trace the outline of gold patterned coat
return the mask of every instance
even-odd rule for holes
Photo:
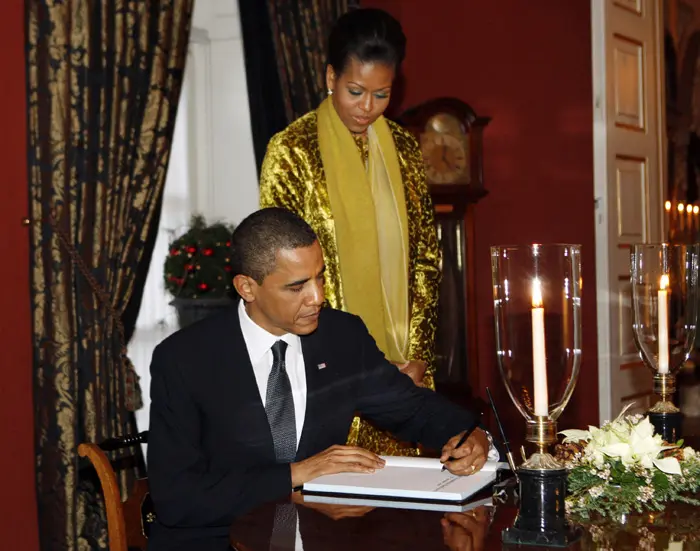
[[[307,221],[315,231],[323,249],[326,266],[325,292],[327,304],[334,308],[346,310],[343,293],[333,218],[318,141],[316,112],[310,112],[294,122],[270,141],[261,171],[260,194],[261,207],[280,206],[295,212]],[[422,155],[414,137],[396,123],[388,121],[397,150],[407,204],[409,247],[408,255],[410,324],[408,359],[425,361],[429,365],[423,382],[428,387],[434,389],[434,360],[440,262],[433,207],[426,185]],[[355,419],[348,442],[384,454],[418,454],[417,450],[399,444],[390,437],[376,430],[367,423]]]

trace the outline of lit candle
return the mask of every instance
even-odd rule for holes
[[[700,207],[694,204],[693,209],[693,221],[694,233],[692,237],[692,242],[696,242],[697,240],[696,234],[700,228],[698,215],[700,211]]]
[[[679,231],[681,235],[681,239],[682,239],[685,228],[684,218],[683,214],[685,210],[685,206],[683,203],[679,203],[677,208],[679,215]]]
[[[668,333],[668,302],[667,297],[668,293],[669,279],[668,275],[665,274],[660,277],[660,288],[658,292],[658,349],[658,372],[661,374],[669,372],[669,356]]]
[[[690,203],[686,206],[687,220],[687,234],[688,238],[692,241],[693,233],[692,220],[693,214],[692,216],[693,207]]]
[[[569,317],[568,310],[569,288],[569,279],[564,277],[563,299],[562,308],[563,320],[562,318],[563,328],[563,346],[565,351],[568,352],[569,344]]]
[[[665,226],[666,224],[665,233],[670,236],[671,230],[670,216],[671,206],[672,206],[670,201],[666,201],[664,205],[665,209]]]
[[[534,412],[536,416],[548,416],[548,397],[546,364],[545,345],[544,312],[542,296],[541,284],[538,278],[533,279],[532,302],[532,326],[533,360],[534,402]]]

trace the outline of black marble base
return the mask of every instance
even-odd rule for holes
[[[566,484],[567,474],[565,469],[555,470],[540,470],[518,469],[518,476],[520,480],[519,497],[519,510],[513,527],[505,529],[502,533],[502,542],[507,545],[533,545],[555,547],[566,547],[581,538],[581,530],[570,526],[566,520],[565,511]]]
[[[647,412],[648,416],[651,423],[654,427],[656,433],[661,435],[665,442],[674,443],[682,438],[681,428],[683,417],[681,412],[669,413],[663,413]]]
[[[582,532],[581,528],[569,526],[562,532],[546,532],[548,531],[535,532],[519,529],[515,527],[504,529],[502,536],[502,541],[505,546],[525,546],[530,545],[534,546],[547,547],[566,548],[580,540],[582,536]]]

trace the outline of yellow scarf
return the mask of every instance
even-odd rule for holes
[[[334,223],[343,293],[346,309],[362,318],[380,349],[393,362],[407,362],[409,321],[408,288],[408,226],[406,204],[398,157],[390,128],[383,115],[368,128],[369,168],[365,167],[351,133],[337,115],[331,100],[327,97],[317,110],[319,144]]]

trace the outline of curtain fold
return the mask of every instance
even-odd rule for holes
[[[244,48],[246,75],[252,130],[258,173],[266,152],[267,145],[272,136],[300,116],[318,107],[326,95],[325,74],[328,35],[336,19],[348,10],[359,7],[358,0],[238,0]]]
[[[144,253],[158,219],[183,74],[194,0],[67,0],[28,0],[26,4],[29,196],[32,225],[30,238],[33,318],[35,429],[38,507],[42,549],[103,549],[107,547],[104,514],[87,469],[79,469],[76,447],[81,441],[97,441],[134,431],[132,410],[138,405],[133,369],[126,355],[126,331],[122,318],[129,304],[138,301],[138,276],[146,271],[149,255]],[[134,475],[134,467],[121,472],[122,491]]]
[[[286,127],[289,122],[286,115],[280,80],[277,69],[276,53],[272,37],[270,17],[265,0],[239,0],[239,12],[244,49],[244,57],[253,142],[258,174],[261,168],[268,144],[273,135]]]
[[[348,10],[348,0],[266,0],[270,16],[272,35],[277,56],[277,67],[283,95],[286,115],[289,122],[316,108],[326,95],[325,77],[327,43],[330,30],[337,19]]]

